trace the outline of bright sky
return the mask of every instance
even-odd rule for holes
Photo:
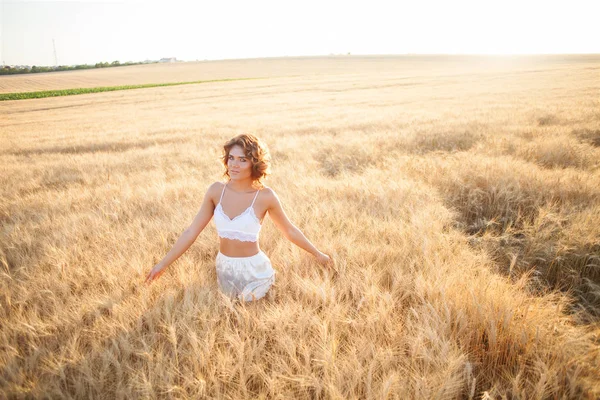
[[[341,54],[469,53],[492,54],[556,53],[600,53],[600,0],[424,0],[396,1],[364,0],[359,2],[316,0],[202,0],[190,1],[168,0],[50,1],[0,0],[0,61],[7,65],[54,65],[53,38],[59,65],[120,61],[139,61],[172,57],[182,60]]]

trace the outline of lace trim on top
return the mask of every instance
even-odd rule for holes
[[[222,231],[219,231],[218,234],[221,238],[225,238],[247,242],[254,242],[258,241],[258,234],[254,234],[243,232],[231,230],[226,230]]]

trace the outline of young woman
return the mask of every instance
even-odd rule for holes
[[[317,249],[287,217],[276,194],[271,188],[265,187],[262,181],[270,172],[270,158],[268,150],[264,143],[255,136],[248,134],[242,134],[231,139],[224,146],[223,162],[226,169],[224,176],[228,178],[227,183],[215,182],[209,187],[199,211],[192,223],[183,233],[169,252],[147,275],[146,282],[150,282],[160,276],[166,268],[187,250],[210,221],[213,215],[220,240],[220,250],[216,258],[216,266],[218,283],[222,291],[243,301],[252,301],[264,297],[274,282],[276,272],[266,254],[259,249],[258,238],[264,217],[268,214],[278,228],[288,240],[315,256],[317,261],[323,265],[332,265],[331,258]]]

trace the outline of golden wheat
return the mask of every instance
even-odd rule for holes
[[[0,392],[4,397],[109,398],[597,398],[600,394],[598,327],[600,288],[600,149],[599,56],[565,57],[510,58],[372,57],[284,59],[141,66],[26,77],[1,78],[1,92],[228,77],[264,76],[263,80],[214,83],[0,103],[0,222],[0,340]],[[212,222],[192,246],[155,284],[143,286],[144,275],[168,250],[198,210],[207,186],[221,177],[220,146],[234,134],[251,131],[266,140],[273,154],[274,170],[266,184],[276,189],[291,220],[320,248],[336,258],[338,273],[319,268],[306,253],[286,241],[267,218],[260,242],[278,272],[278,280],[265,300],[237,306],[219,292],[214,267],[218,239]]]

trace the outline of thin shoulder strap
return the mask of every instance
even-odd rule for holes
[[[225,182],[223,189],[219,202],[220,203],[221,203],[221,199],[222,200],[226,185],[228,184],[226,183]]]
[[[252,203],[250,207],[252,207],[260,191],[261,190],[257,190],[256,194]]]

